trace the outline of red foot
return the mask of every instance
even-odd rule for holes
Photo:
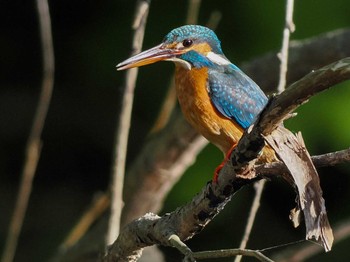
[[[232,151],[233,151],[237,144],[233,144],[233,145],[226,154],[224,159],[220,165],[216,167],[215,171],[214,172],[213,182],[216,183],[218,182],[218,179],[219,173],[224,165],[225,165],[226,162],[229,161]]]
[[[226,161],[225,159],[219,166],[217,166],[214,172],[213,182],[216,183],[218,182],[218,178],[220,170],[221,170],[224,165]]]

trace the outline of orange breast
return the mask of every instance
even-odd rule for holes
[[[176,75],[175,79],[178,99],[184,115],[188,122],[201,134],[225,153],[239,140],[242,135],[243,131],[241,127],[233,121],[222,116],[214,107],[210,100],[207,89],[207,69],[205,68],[188,70],[178,65],[176,67]]]

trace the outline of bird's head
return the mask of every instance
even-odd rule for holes
[[[130,68],[137,67],[161,61],[172,61],[181,66],[189,70],[195,68],[208,67],[218,65],[226,65],[230,63],[224,55],[221,48],[219,40],[216,35],[211,29],[197,25],[186,25],[173,30],[165,36],[162,43],[154,47],[132,57],[122,62],[117,65],[117,70],[122,70]]]

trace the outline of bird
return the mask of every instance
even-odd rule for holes
[[[268,98],[256,83],[226,57],[221,47],[221,43],[214,31],[206,27],[198,25],[185,25],[172,30],[164,37],[162,42],[154,47],[133,56],[118,64],[117,71],[146,65],[162,61],[171,61],[175,63],[175,83],[178,100],[183,113],[186,119],[195,129],[224,153],[224,160],[215,171],[213,182],[218,184],[218,174],[223,165],[228,161],[232,151],[235,147],[246,129],[254,123],[268,102]],[[304,145],[301,135],[296,136],[281,124],[266,140],[267,142],[260,155],[258,161],[262,163],[272,162],[281,160],[287,167],[298,191],[299,198],[298,209],[303,211],[307,230],[306,239],[312,239],[321,240],[326,251],[330,251],[333,241],[333,235],[328,220],[317,171]]]
[[[186,120],[202,135],[221,150],[225,155],[224,160],[215,171],[214,181],[217,181],[219,171],[228,159],[232,151],[241,137],[245,129],[251,125],[268,102],[268,98],[256,83],[226,58],[221,48],[220,41],[214,32],[207,27],[196,25],[187,25],[173,30],[165,36],[162,43],[117,65],[117,70],[122,70],[162,61],[172,61],[176,64],[175,75],[176,91],[179,103]],[[275,152],[268,147],[265,147],[260,157],[260,162],[272,162],[276,160]]]

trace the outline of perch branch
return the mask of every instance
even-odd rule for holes
[[[268,104],[252,128],[249,128],[244,134],[231,156],[231,163],[226,163],[220,172],[218,183],[208,183],[199,194],[194,197],[191,202],[179,208],[175,211],[160,217],[150,213],[132,222],[126,226],[117,239],[110,247],[103,258],[103,261],[134,261],[135,253],[140,254],[143,247],[155,244],[170,245],[169,241],[169,237],[174,234],[184,241],[192,237],[203,229],[224,207],[238,189],[256,180],[254,165],[255,161],[264,145],[263,135],[267,135],[280,125],[284,118],[312,95],[322,91],[340,82],[350,78],[350,58],[345,58],[309,74],[286,90],[279,96],[274,98],[272,102]],[[286,93],[290,98],[287,102],[286,97]]]

